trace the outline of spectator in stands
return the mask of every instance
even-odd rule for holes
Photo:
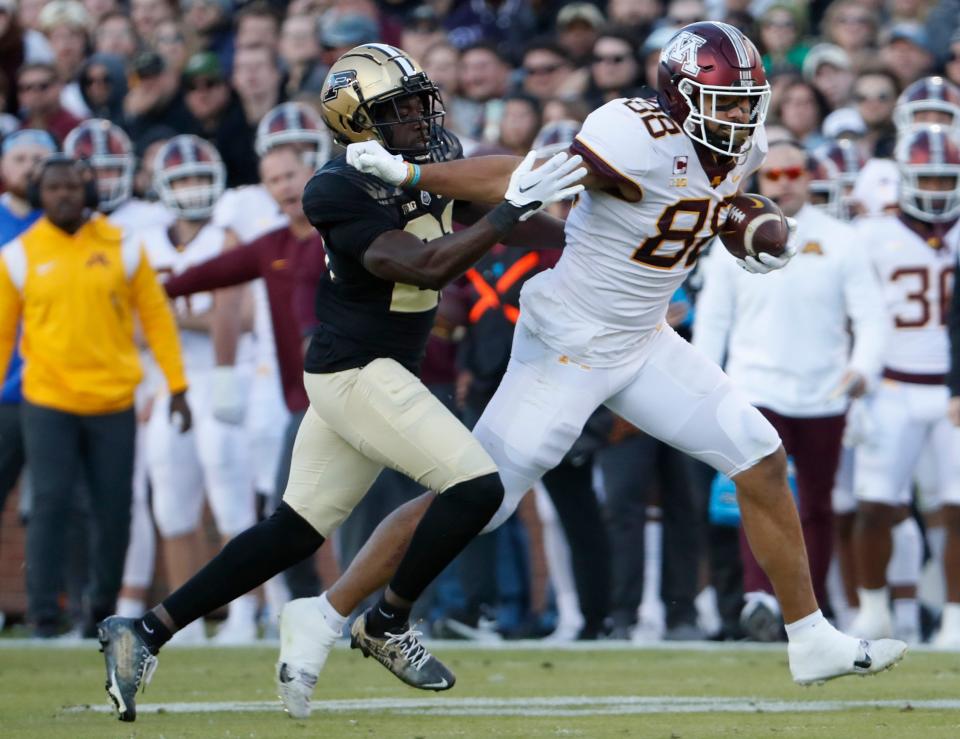
[[[651,32],[655,24],[663,18],[664,14],[663,0],[610,0],[607,6],[608,20],[611,25],[625,28],[630,30],[636,39],[645,39]]]
[[[125,63],[129,63],[137,53],[138,43],[132,22],[127,14],[119,11],[112,11],[104,16],[95,27],[95,51],[99,53],[113,54],[120,57]]]
[[[666,10],[667,22],[671,25],[681,27],[704,19],[708,16],[704,0],[669,0]]]
[[[509,153],[519,156],[525,156],[530,149],[534,140],[541,128],[542,114],[540,103],[536,98],[520,93],[515,93],[504,100],[503,114],[500,125],[498,144]]]
[[[808,47],[803,41],[802,15],[795,4],[781,2],[769,6],[760,20],[760,41],[763,52],[763,64],[768,77],[780,72],[791,71],[800,72]]]
[[[319,62],[320,51],[316,21],[309,15],[288,15],[281,28],[279,44],[279,52],[285,72],[284,91],[285,97],[292,98],[301,92],[318,93],[322,88],[326,70]]]
[[[581,124],[591,111],[587,103],[580,99],[557,99],[548,100],[544,105],[542,118],[544,126],[548,124],[564,121],[575,121]]]
[[[462,48],[483,41],[491,42],[506,53],[517,53],[535,33],[535,15],[530,3],[511,0],[497,2],[496,0],[474,0],[470,2],[459,2],[446,16],[443,23],[448,33],[448,38],[455,46]]]
[[[129,133],[136,146],[140,139],[151,127],[164,126],[179,131],[191,131],[195,124],[186,104],[180,88],[180,75],[166,65],[164,58],[155,52],[144,52],[134,60],[130,80],[130,89],[124,101],[124,112]]]
[[[33,224],[41,215],[40,210],[32,206],[27,196],[29,175],[43,159],[56,151],[56,143],[47,132],[34,129],[23,129],[4,138],[0,152],[0,181],[5,191],[0,197],[0,250]],[[20,425],[21,379],[22,362],[19,351],[15,351],[11,363],[0,367],[4,379],[0,393],[0,512],[2,512],[7,495],[15,485],[23,467],[23,445]]]
[[[562,7],[556,18],[557,40],[576,66],[582,67],[590,64],[596,40],[605,23],[603,15],[596,5],[586,2],[574,2]]]
[[[600,34],[596,40],[592,50],[589,86],[586,93],[589,106],[595,108],[619,97],[635,97],[641,84],[639,78],[641,71],[634,42],[629,34],[621,31],[611,30]]]
[[[893,113],[900,90],[896,76],[884,67],[862,71],[854,83],[853,95],[857,110],[867,128],[867,132],[861,140],[865,157],[891,157],[896,136],[896,132],[892,119]]]
[[[170,20],[159,23],[153,38],[154,49],[163,59],[167,68],[179,78],[189,58],[189,53],[182,25],[176,21]]]
[[[16,4],[15,0],[0,0],[0,74],[5,79],[8,90],[5,96],[4,106],[0,108],[0,113],[15,113],[18,108],[16,91],[12,84],[16,78],[18,69],[27,59],[26,43],[23,31],[15,15]]]
[[[181,5],[184,23],[197,36],[200,49],[213,53],[217,58],[222,69],[229,71],[232,67],[234,47],[234,37],[230,14],[233,6],[232,0],[182,0]]]
[[[511,68],[507,61],[493,45],[486,43],[478,43],[463,49],[460,59],[460,91],[464,101],[473,105],[457,104],[455,116],[459,127],[458,131],[475,140],[495,140],[501,112],[501,100],[509,89]]]
[[[428,48],[421,59],[421,65],[428,76],[441,91],[446,113],[443,125],[459,136],[468,154],[476,130],[482,130],[484,108],[465,98],[461,92],[460,79],[462,68],[460,51],[450,43],[442,41]]]
[[[174,19],[176,15],[171,0],[130,0],[130,16],[137,35],[144,42],[148,44],[152,43],[154,35],[160,23]]]
[[[243,6],[234,16],[235,32],[234,44],[235,50],[239,50],[251,47],[266,47],[273,53],[277,53],[280,36],[280,20],[272,6],[264,0],[255,0]]]
[[[127,92],[127,82],[122,58],[109,54],[94,54],[87,59],[81,67],[78,80],[81,95],[86,106],[89,110],[91,117],[104,118],[121,125],[123,121],[123,102]]]
[[[118,11],[118,0],[82,0],[82,4],[90,17],[91,21],[92,27],[96,27],[108,13],[112,13]]]
[[[820,131],[823,120],[830,111],[828,103],[814,86],[799,77],[792,76],[779,91],[776,109],[771,111],[771,119],[787,128],[792,137],[811,149],[825,143]]]
[[[420,5],[408,15],[404,24],[400,47],[422,66],[428,49],[438,44],[447,43],[447,37],[441,26],[437,13],[434,8],[429,5]]]
[[[341,56],[354,46],[364,43],[381,41],[380,30],[376,21],[364,15],[350,14],[343,14],[335,17],[328,22],[323,23],[320,36],[322,48],[321,58],[324,64],[328,68]]]
[[[193,129],[197,134],[213,143],[221,155],[227,170],[227,186],[232,187],[257,182],[256,156],[253,150],[253,130],[246,119],[240,100],[228,84],[217,56],[211,52],[201,52],[191,57],[183,73],[186,106],[195,121]],[[245,54],[255,54],[254,50],[246,50]]]
[[[184,397],[186,386],[173,317],[164,294],[139,244],[91,210],[96,191],[89,168],[60,154],[44,160],[31,183],[44,216],[3,250],[0,268],[0,364],[6,365],[14,347],[18,319],[23,316],[24,355],[22,428],[27,461],[31,469],[33,500],[27,539],[26,571],[30,614],[36,636],[53,637],[60,627],[59,593],[64,562],[61,552],[63,511],[69,508],[78,477],[83,473],[91,496],[94,528],[88,634],[96,622],[115,611],[129,531],[135,428],[133,393],[142,376],[133,320],[136,315],[174,396],[170,413],[179,415],[183,432],[190,428],[190,413]]]
[[[53,65],[45,63],[24,64],[17,74],[17,88],[20,105],[20,116],[23,128],[35,128],[49,131],[60,141],[79,123],[79,119],[63,108],[60,102],[61,84]]]
[[[267,46],[247,46],[237,48],[234,59],[234,66],[232,74],[232,85],[240,101],[248,125],[254,130],[264,115],[281,101],[281,76],[274,50]]]
[[[78,119],[88,117],[89,113],[82,99],[76,79],[88,51],[90,19],[82,4],[76,0],[55,0],[45,6],[39,17],[40,26],[47,38],[54,53],[54,64],[59,79],[63,86],[60,93],[61,105]]]
[[[832,109],[843,107],[850,103],[854,77],[849,56],[844,50],[834,44],[820,43],[810,49],[803,62],[802,71],[804,78],[815,86],[826,99]]]
[[[523,80],[522,86],[524,91],[542,101],[557,96],[582,92],[586,85],[587,78],[586,71],[577,71],[563,49],[553,41],[535,41],[525,48],[522,60]]]
[[[929,48],[929,39],[923,26],[918,23],[903,22],[893,25],[883,35],[884,40],[880,50],[880,58],[883,64],[896,75],[901,88],[930,73],[934,65],[934,57]]]
[[[855,70],[862,70],[874,48],[878,29],[878,20],[875,11],[859,0],[835,0],[826,11],[822,25],[824,37],[847,53]]]

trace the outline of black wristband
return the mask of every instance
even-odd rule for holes
[[[508,231],[519,222],[521,217],[527,212],[536,208],[540,205],[537,201],[526,206],[516,206],[507,201],[503,201],[485,216],[499,233],[504,233]]]

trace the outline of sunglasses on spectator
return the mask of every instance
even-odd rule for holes
[[[26,83],[22,82],[18,83],[17,88],[19,92],[43,92],[47,90],[52,86],[53,81],[51,80],[40,82]]]
[[[884,92],[871,94],[855,92],[854,97],[855,102],[859,103],[871,101],[878,102],[888,102],[892,100],[894,96],[889,92]]]
[[[547,75],[552,74],[560,69],[564,65],[560,64],[554,64],[550,65],[545,65],[537,67],[523,67],[524,71],[527,75],[532,76]]]
[[[212,89],[223,84],[223,81],[218,79],[202,78],[196,78],[187,83],[186,88],[189,91],[204,91]]]
[[[625,54],[618,54],[616,55],[595,55],[591,58],[593,63],[598,63],[621,64],[629,58],[629,55]]]
[[[794,181],[802,177],[805,172],[804,168],[800,166],[789,167],[777,169],[770,169],[762,172],[760,176],[772,182],[777,182],[782,178],[789,181]]]

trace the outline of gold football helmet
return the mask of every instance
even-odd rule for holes
[[[428,156],[443,147],[442,124],[445,113],[438,88],[414,60],[395,47],[379,43],[369,43],[355,47],[342,56],[330,69],[321,93],[321,111],[325,122],[339,143],[346,144],[370,140],[376,140],[389,150],[409,158]],[[424,146],[416,148],[402,148],[392,145],[391,126],[410,124],[417,121],[426,122],[429,127],[428,141]],[[412,95],[421,96],[422,112],[418,118],[401,119],[395,101]],[[393,106],[392,116],[387,120],[382,106]]]

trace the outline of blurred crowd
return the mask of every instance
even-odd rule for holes
[[[0,0],[0,207],[10,212],[0,223],[0,242],[8,242],[30,227],[47,203],[28,198],[27,183],[38,162],[58,149],[90,163],[99,191],[99,209],[118,227],[157,239],[158,279],[189,270],[191,279],[166,283],[184,349],[195,429],[178,428],[165,411],[178,389],[151,358],[133,404],[137,426],[129,548],[103,547],[104,537],[127,541],[96,508],[105,504],[91,462],[52,507],[34,483],[27,426],[25,452],[0,451],[0,504],[19,481],[19,512],[29,531],[46,512],[46,534],[28,534],[26,573],[30,633],[44,638],[87,630],[103,608],[102,569],[123,567],[120,614],[140,616],[146,601],[183,582],[203,562],[200,508],[207,499],[219,536],[229,539],[271,508],[284,486],[293,433],[307,403],[289,350],[309,331],[311,304],[296,285],[225,289],[266,275],[276,259],[294,259],[279,242],[263,242],[279,228],[297,245],[316,239],[299,209],[299,193],[313,169],[337,154],[317,112],[327,70],[342,53],[363,42],[397,45],[417,60],[443,93],[446,126],[460,138],[467,156],[566,149],[589,111],[615,98],[654,95],[661,47],[685,24],[710,18],[739,27],[760,49],[772,91],[767,138],[798,142],[810,198],[840,221],[897,208],[897,178],[882,169],[857,183],[868,162],[892,161],[905,102],[923,98],[915,83],[937,74],[945,110],[960,117],[960,48],[960,3],[956,0],[615,0],[591,2],[552,0],[250,0]],[[417,605],[433,636],[495,640],[510,638],[675,640],[782,637],[778,622],[757,623],[755,589],[729,482],[607,412],[598,412],[566,459],[533,490],[514,518],[494,534],[477,539]],[[471,426],[476,421],[506,368],[520,289],[526,279],[556,262],[557,254],[497,247],[445,293],[423,370],[423,380]],[[232,604],[215,639],[244,644],[275,628],[277,610],[288,597],[319,593],[318,566],[311,562]],[[384,514],[420,493],[416,485],[388,469],[342,528],[322,567],[328,576],[344,569]],[[917,642],[932,633],[944,595],[934,531],[943,523],[915,503],[903,515],[917,521],[917,555],[928,570],[927,585],[899,591],[919,615],[906,618]],[[825,611],[842,621],[856,605],[857,580],[830,551],[849,552],[849,521],[826,510],[817,523]],[[674,298],[667,320],[689,339],[708,270],[699,270]],[[211,256],[257,245],[259,262],[195,274]],[[12,367],[2,397],[3,419],[17,417],[22,399]],[[207,639],[200,624],[177,635],[183,642]],[[306,269],[308,289],[324,272],[320,263]],[[187,346],[195,334],[204,359],[192,359]],[[302,157],[267,154],[286,147]]]

